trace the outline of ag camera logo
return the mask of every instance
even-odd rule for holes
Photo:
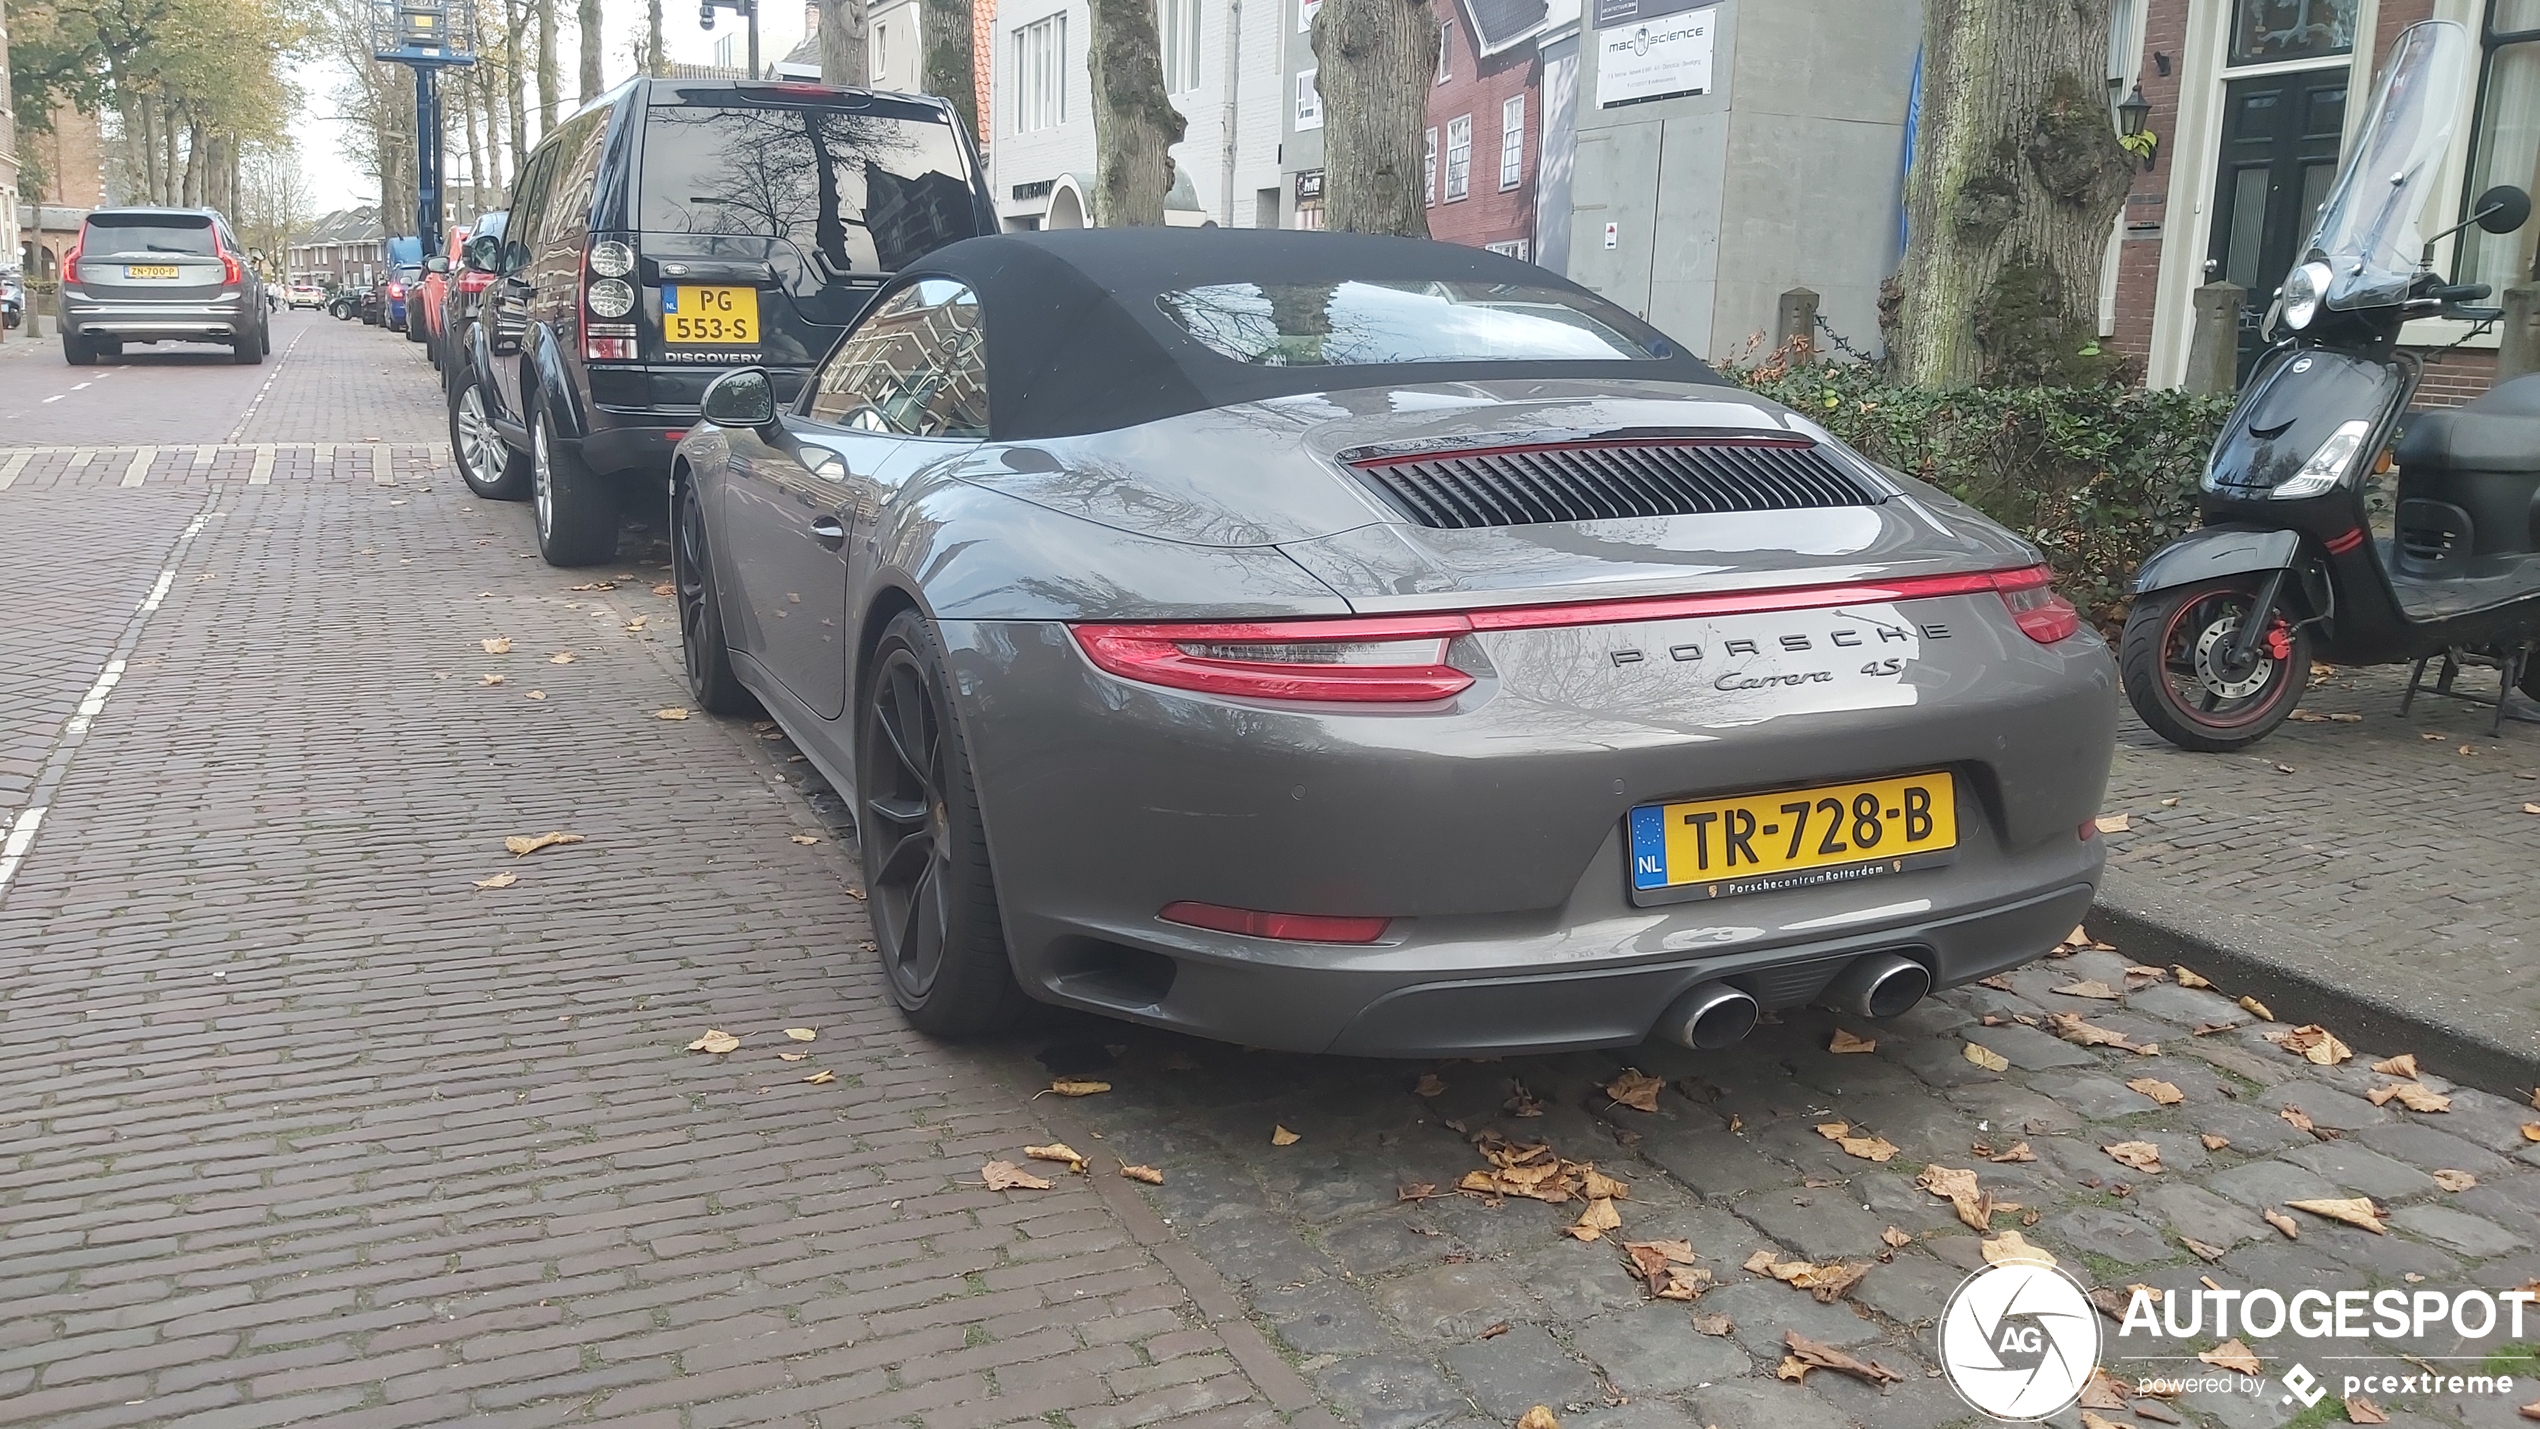
[[[1975,1409],[2005,1421],[2034,1423],[2074,1404],[2100,1361],[2101,1336],[2097,1313],[2076,1281],[2052,1266],[2027,1260],[1992,1265],[1965,1280],[1948,1302],[1938,1332],[1938,1354],[1952,1387]]]

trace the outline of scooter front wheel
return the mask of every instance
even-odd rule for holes
[[[2292,712],[2308,682],[2311,660],[2309,635],[2278,610],[2248,657],[2236,661],[2231,657],[2232,638],[2258,603],[2257,577],[2207,582],[2149,595],[2137,601],[2129,615],[2121,641],[2120,668],[2129,701],[2147,726],[2174,745],[2197,752],[2231,752],[2251,746],[2278,727]]]

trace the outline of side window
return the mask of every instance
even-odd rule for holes
[[[579,247],[587,232],[599,158],[607,120],[613,110],[604,108],[586,113],[564,129],[558,149],[559,176],[548,200],[541,245]]]
[[[558,151],[553,145],[534,153],[515,183],[511,213],[516,221],[507,225],[506,236],[498,271],[511,274],[521,271],[533,257],[528,243],[536,234],[543,210],[547,191],[555,170]]]
[[[988,434],[988,398],[983,315],[973,291],[949,279],[920,279],[887,298],[848,335],[818,373],[808,415],[818,421],[863,430],[904,435],[984,439]]]

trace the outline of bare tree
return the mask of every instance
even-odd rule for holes
[[[534,0],[537,29],[536,77],[541,138],[553,129],[557,120],[561,97],[560,57],[557,48],[559,26],[557,8],[560,0]]]
[[[1096,171],[1092,194],[1094,222],[1099,226],[1161,226],[1174,174],[1170,148],[1183,137],[1187,121],[1167,100],[1153,0],[1089,0],[1091,26],[1090,63],[1096,148]]]
[[[658,77],[667,75],[668,69],[662,0],[648,0],[645,73]]]
[[[862,89],[871,83],[868,26],[868,6],[865,0],[817,0],[817,22],[822,83]]]
[[[1425,153],[1426,101],[1434,79],[1442,34],[1429,0],[1322,0],[1310,39],[1317,58],[1317,84],[1325,117],[1325,222],[1335,230],[1427,237]]]
[[[2097,77],[2106,74],[2110,0],[2037,5],[2033,0],[1926,0],[1923,95],[1907,199],[1909,247],[1899,281],[1900,307],[1890,350],[1905,381],[1930,386],[1983,382],[2087,384],[2114,378],[2123,364],[2097,344],[2096,301],[2104,251],[2130,172]]]
[[[975,69],[972,0],[922,0],[920,24],[924,43],[923,88],[948,100],[974,136],[980,134]]]
[[[601,94],[603,86],[603,60],[605,44],[602,28],[600,0],[578,0],[577,15],[579,32],[578,55],[578,101],[586,104]]]

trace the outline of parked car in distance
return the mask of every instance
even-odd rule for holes
[[[472,375],[451,393],[452,438],[471,488],[495,498],[532,495],[541,551],[550,563],[567,567],[607,561],[615,550],[619,512],[631,489],[659,492],[673,442],[694,422],[703,388],[723,369],[760,365],[786,399],[888,279],[942,245],[997,228],[991,196],[978,154],[946,100],[799,84],[638,78],[566,119],[521,163],[505,235],[471,241],[469,256],[494,271],[467,355]]]
[[[390,330],[403,332],[408,329],[409,299],[416,294],[424,270],[418,265],[397,265],[381,283],[381,302],[382,324]]]
[[[442,362],[442,320],[451,275],[471,228],[455,224],[450,227],[442,252],[425,257],[415,305],[420,311],[411,316],[407,325],[410,338],[423,343],[434,366],[438,369]]]
[[[316,309],[323,307],[326,301],[326,296],[323,290],[315,284],[302,282],[290,284],[285,290],[285,300],[289,308],[296,311],[303,308]]]
[[[228,345],[239,364],[261,364],[269,348],[269,314],[262,280],[246,261],[244,251],[219,212],[198,208],[132,207],[91,211],[62,264],[58,309],[65,360],[78,366],[121,353],[126,343],[207,342]]]
[[[445,390],[453,387],[467,368],[466,350],[471,324],[475,321],[484,291],[494,278],[489,268],[468,258],[464,251],[452,259],[453,266],[442,286],[441,313],[437,319],[438,347],[435,360],[443,375]],[[477,215],[471,227],[471,236],[501,237],[507,226],[508,212],[494,211]]]
[[[359,318],[362,312],[362,289],[347,285],[330,290],[326,302],[326,311],[338,320],[350,321]]]
[[[2113,753],[2119,692],[2107,645],[2053,589],[2039,549],[1931,486],[1882,470],[1791,409],[1735,386],[1627,310],[1525,261],[1444,243],[1296,230],[1112,228],[982,237],[944,249],[888,287],[788,405],[750,368],[719,377],[673,461],[672,573],[692,702],[719,714],[762,707],[855,807],[873,938],[894,999],[921,1031],[955,1036],[1012,1024],[1034,999],[1262,1048],[1372,1056],[1499,1056],[1668,1040],[1703,1050],[1739,1041],[1766,1010],[1815,1003],[1874,1020],[2048,953],[2088,910],[2105,858],[2095,825]]]
[[[16,269],[0,270],[0,327],[15,329],[23,323],[26,295],[21,275]]]

